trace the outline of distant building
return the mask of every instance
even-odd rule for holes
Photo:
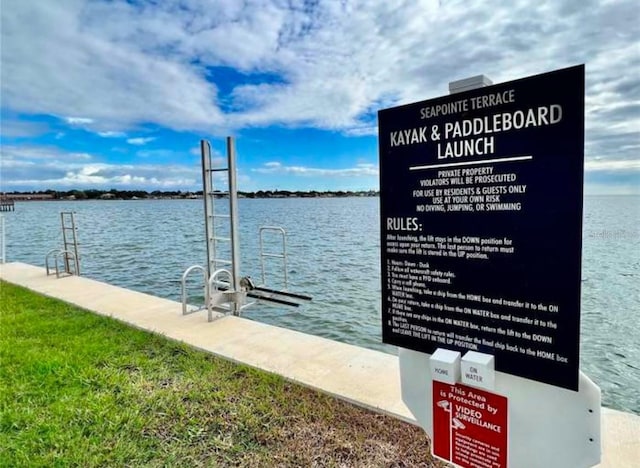
[[[50,200],[54,199],[54,195],[45,193],[22,193],[18,194],[12,193],[0,194],[1,198],[6,200],[21,201],[44,200]]]

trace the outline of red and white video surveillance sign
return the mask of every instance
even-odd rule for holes
[[[433,428],[432,451],[435,456],[464,468],[484,467],[489,468],[505,468],[507,464],[507,444],[508,439],[507,420],[507,397],[459,384],[453,385],[433,380]]]

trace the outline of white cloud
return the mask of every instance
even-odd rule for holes
[[[134,138],[129,138],[125,141],[130,144],[139,146],[144,145],[156,139],[155,137],[138,137]]]
[[[104,138],[122,138],[126,136],[126,133],[122,132],[110,131],[101,131],[97,132],[98,135]]]
[[[93,119],[84,117],[65,117],[64,119],[68,124],[73,125],[86,125],[91,124],[95,121]]]
[[[482,2],[440,2],[436,0],[368,2],[361,1],[319,2],[297,6],[276,0],[205,2],[201,0],[168,0],[164,2],[133,4],[122,1],[27,2],[8,0],[3,10],[3,94],[8,105],[28,111],[88,116],[96,127],[111,121],[122,128],[141,122],[153,122],[176,129],[218,129],[228,123],[236,127],[273,124],[310,125],[363,135],[376,129],[371,111],[390,104],[422,99],[445,93],[448,81],[480,73],[489,74],[496,82],[583,62],[588,63],[589,108],[619,105],[626,97],[614,88],[623,79],[637,86],[638,78],[617,73],[639,63],[637,13],[637,3],[633,0],[585,5],[571,1],[535,4],[521,0],[488,7]],[[229,66],[248,73],[268,72],[282,77],[282,83],[264,82],[237,86],[231,97],[236,109],[225,122],[219,109],[216,84],[205,79],[202,66]],[[56,44],[57,54],[51,54],[49,44]],[[637,118],[627,125],[637,129]]]
[[[600,171],[623,172],[627,172],[629,173],[636,172],[640,173],[640,159],[630,160],[613,160],[602,159],[598,160],[587,160],[584,165],[585,171],[596,172]]]
[[[205,80],[197,67],[187,65],[178,58],[166,58],[163,54],[146,52],[140,45],[119,38],[115,31],[108,37],[102,36],[96,23],[106,22],[125,31],[131,29],[143,17],[141,12],[123,16],[127,7],[116,2],[104,17],[97,17],[95,9],[102,3],[73,0],[62,2],[25,2],[21,0],[5,0],[2,9],[2,86],[3,106],[26,113],[44,113],[67,116],[67,123],[89,126],[97,131],[122,130],[141,122],[151,122],[177,129],[211,128],[221,122],[221,115],[216,104],[216,87]],[[176,24],[171,21],[162,27],[170,29]]]
[[[3,146],[0,167],[3,176],[2,185],[4,190],[36,190],[70,188],[121,188],[154,190],[159,189],[199,190],[201,185],[201,173],[199,167],[174,164],[151,164],[137,165],[94,162],[96,157],[85,153],[68,153],[44,147],[29,147]]]
[[[586,62],[587,78],[586,156],[622,161],[637,160],[640,123],[640,76],[632,72],[640,67],[638,0],[536,2],[517,0],[487,6],[486,2],[421,0],[290,2],[278,0],[219,1],[181,0],[146,2],[68,0],[64,2],[4,0],[2,11],[2,104],[14,112],[66,116],[65,122],[104,134],[127,131],[143,124],[217,134],[229,129],[278,124],[289,127],[308,126],[340,131],[350,136],[376,134],[376,109],[446,94],[449,81],[483,73],[498,82]],[[253,78],[225,94],[212,67],[230,67]],[[291,173],[306,173],[313,168],[284,166]]]
[[[30,145],[19,146],[17,145],[3,145],[1,149],[2,161],[3,165],[12,161],[22,161],[27,160],[41,162],[55,160],[62,160],[71,161],[82,160],[84,161],[93,159],[93,155],[82,152],[66,152],[54,147]]]
[[[329,168],[317,168],[302,166],[285,166],[278,162],[268,162],[261,167],[252,169],[252,172],[263,174],[273,174],[309,177],[327,177],[331,178],[336,177],[367,177],[378,176],[378,167],[373,164],[357,164],[355,167],[335,169]]]

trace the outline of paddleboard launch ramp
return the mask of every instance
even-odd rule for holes
[[[212,157],[211,145],[207,140],[201,140],[203,192],[207,261],[205,265],[195,265],[188,268],[182,276],[182,309],[184,315],[207,309],[209,321],[229,314],[240,315],[244,309],[259,302],[282,306],[297,307],[310,300],[310,296],[288,291],[286,239],[286,231],[278,226],[263,226],[259,230],[261,278],[261,284],[256,285],[250,276],[240,276],[240,250],[238,220],[238,195],[236,179],[236,159],[235,142],[232,137],[227,137],[227,152],[226,165]],[[203,291],[204,305],[194,306],[188,304],[187,281],[193,273],[198,273],[203,282]],[[267,261],[282,261],[282,290],[267,286],[266,281],[265,265]],[[279,250],[265,252],[264,236],[273,235],[280,236]]]

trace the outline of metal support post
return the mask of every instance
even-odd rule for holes
[[[204,205],[206,253],[207,262],[206,265],[206,278],[208,279],[215,269],[215,245],[213,227],[213,208],[211,172],[211,151],[209,142],[205,140],[201,140],[201,152],[203,187],[203,199]]]
[[[230,209],[230,215],[231,221],[230,225],[232,273],[233,287],[234,291],[239,291],[240,285],[240,258],[239,241],[238,218],[238,203],[236,173],[236,159],[235,142],[233,137],[227,137],[228,170],[228,177]],[[233,314],[239,316],[242,304],[238,302],[233,302]]]
[[[6,250],[5,221],[4,216],[0,216],[0,245],[1,243],[0,252],[0,263],[5,263],[6,261]]]

